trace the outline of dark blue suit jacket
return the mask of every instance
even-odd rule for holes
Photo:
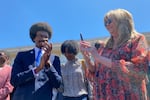
[[[18,53],[14,61],[14,62],[11,75],[11,83],[15,88],[15,90],[13,96],[13,100],[51,100],[52,98],[52,88],[58,88],[60,86],[62,79],[60,75],[60,61],[59,57],[55,56],[55,58],[53,62],[53,66],[50,67],[49,70],[45,71],[49,79],[43,86],[36,91],[35,90],[35,78],[32,70],[31,70],[35,64],[35,51],[33,48],[32,50],[21,52]]]

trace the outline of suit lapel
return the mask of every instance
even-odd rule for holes
[[[27,57],[29,58],[27,58],[30,64],[31,65],[35,65],[35,50],[33,49],[28,52],[28,56]]]

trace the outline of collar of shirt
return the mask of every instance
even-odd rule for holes
[[[35,59],[37,57],[38,53],[38,52],[40,49],[36,47],[34,48],[35,52]],[[42,51],[42,55],[43,55],[45,51],[43,49]]]

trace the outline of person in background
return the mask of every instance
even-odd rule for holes
[[[101,54],[103,50],[104,46],[105,43],[103,41],[99,40],[97,41],[96,41],[94,45],[96,49],[97,49],[99,54]]]
[[[148,48],[148,58],[149,62],[148,71],[148,78],[149,80],[147,84],[147,90],[148,100],[150,100],[150,48]]]
[[[12,67],[10,65],[9,57],[5,51],[1,50],[0,51],[0,100],[10,100],[10,94],[12,93],[13,89],[13,87],[10,83],[11,71]]]
[[[82,66],[80,59],[75,55],[77,55],[79,51],[79,47],[77,42],[73,40],[67,40],[63,42],[61,46],[61,53],[66,57],[67,61],[62,67],[61,69],[62,69],[63,88],[64,89],[63,94],[63,100],[87,100],[87,92],[85,84]]]
[[[103,50],[101,54],[99,54],[95,47],[92,47],[90,43],[85,41],[81,41],[80,44],[80,48],[83,55],[89,67],[89,71],[96,74],[94,74],[97,79],[98,79],[96,87],[94,88],[96,92],[94,95],[94,100],[148,100],[147,97],[146,83],[147,81],[147,75],[146,73],[148,69],[147,46],[148,48],[147,42],[145,36],[139,33],[135,30],[132,15],[130,12],[124,9],[115,9],[110,11],[105,15],[104,20],[104,24],[106,28],[109,32],[110,34],[110,38],[109,38],[104,46]],[[97,69],[91,61],[90,56],[94,57],[94,62],[98,62],[99,64],[99,68]]]
[[[14,95],[13,96],[13,100],[52,100],[52,92],[53,88],[58,88],[60,85],[62,81],[62,79],[60,75],[60,68],[59,70],[60,62],[59,58],[55,56],[53,60],[51,58],[52,54],[51,53],[52,48],[52,44],[48,42],[52,35],[52,31],[51,28],[48,23],[44,22],[40,22],[33,24],[30,28],[30,37],[33,42],[34,44],[35,42],[35,46],[33,49],[25,51],[18,52],[14,61],[12,71],[10,83],[15,87]]]

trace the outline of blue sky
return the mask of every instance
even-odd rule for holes
[[[34,45],[31,40],[29,36],[29,29],[32,24],[38,22],[42,21],[47,22],[50,24],[53,30],[53,35],[51,41],[53,43],[62,42],[68,39],[80,40],[79,39],[79,35],[81,31],[85,39],[98,38],[109,36],[109,34],[105,28],[103,22],[103,18],[105,14],[106,13],[110,10],[112,9],[121,8],[125,9],[131,12],[133,16],[135,24],[135,27],[138,32],[150,32],[150,15],[149,11],[150,7],[150,0],[1,0],[0,7],[0,49],[12,48],[19,47],[29,46]]]

